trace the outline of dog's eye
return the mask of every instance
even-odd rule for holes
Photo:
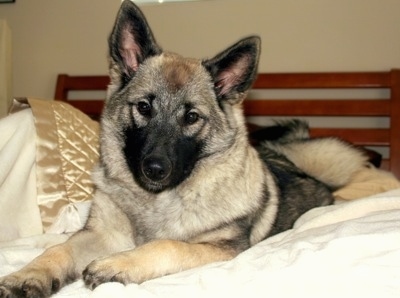
[[[137,104],[137,109],[140,114],[144,116],[150,116],[151,114],[151,107],[149,103],[142,101]]]
[[[199,118],[199,114],[198,114],[195,112],[188,112],[185,116],[185,122],[188,126],[189,125],[193,124],[197,122]]]

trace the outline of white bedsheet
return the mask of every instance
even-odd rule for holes
[[[116,283],[108,283],[101,285],[93,291],[86,289],[80,280],[62,289],[55,297],[175,297],[353,297],[400,297],[400,188],[393,191],[367,198],[312,210],[299,219],[293,229],[270,238],[246,251],[232,261],[214,264],[146,282],[140,285],[132,284],[126,286]],[[15,271],[44,250],[37,246],[44,246],[52,236],[45,235],[1,244],[0,253],[0,276]],[[58,235],[53,240],[59,241],[62,236]]]
[[[0,124],[0,241],[4,241],[14,239],[20,237],[25,237],[41,233],[43,229],[38,205],[36,199],[36,189],[35,136],[36,134],[32,112],[28,109],[1,119]]]

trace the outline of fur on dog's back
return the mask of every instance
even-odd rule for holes
[[[263,141],[262,147],[270,149],[283,155],[296,165],[296,166],[309,175],[315,178],[334,189],[340,188],[348,183],[354,174],[367,164],[368,158],[362,151],[350,144],[335,137],[317,138],[310,139],[309,134],[309,128],[307,122],[295,119],[297,120],[277,121],[276,125],[284,129],[281,137],[274,141]]]
[[[320,139],[315,139],[283,145],[275,145],[271,147],[283,154],[297,166],[309,175],[316,178],[327,185],[335,189],[342,187],[350,181],[351,177],[365,165],[367,161],[367,157],[351,145],[336,138],[322,138]]]
[[[276,214],[269,230],[264,230],[264,237],[268,237],[292,227],[297,218],[307,211],[315,207],[327,205],[333,202],[332,190],[348,183],[353,175],[365,165],[367,159],[361,151],[347,143],[335,138],[324,138],[310,139],[308,125],[305,121],[297,120],[290,120],[286,121],[277,121],[275,126],[265,128],[256,135],[265,139],[258,148],[261,159],[265,162],[265,174],[273,176],[276,198]],[[264,213],[254,226],[252,230],[257,230],[264,226],[271,214]],[[271,208],[272,203],[270,198],[265,207]]]

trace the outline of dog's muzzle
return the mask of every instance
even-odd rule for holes
[[[167,179],[171,174],[172,170],[172,164],[170,160],[168,158],[159,156],[148,156],[142,161],[141,168],[142,172],[146,178],[154,182],[160,182]]]

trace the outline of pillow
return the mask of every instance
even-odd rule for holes
[[[31,98],[17,99],[20,104],[24,103],[29,104],[33,114],[36,128],[36,160],[37,200],[41,216],[44,231],[51,233],[64,233],[73,232],[81,228],[85,222],[94,192],[94,188],[91,178],[91,170],[97,162],[99,157],[99,124],[80,111],[66,103],[59,101],[44,100]]]

